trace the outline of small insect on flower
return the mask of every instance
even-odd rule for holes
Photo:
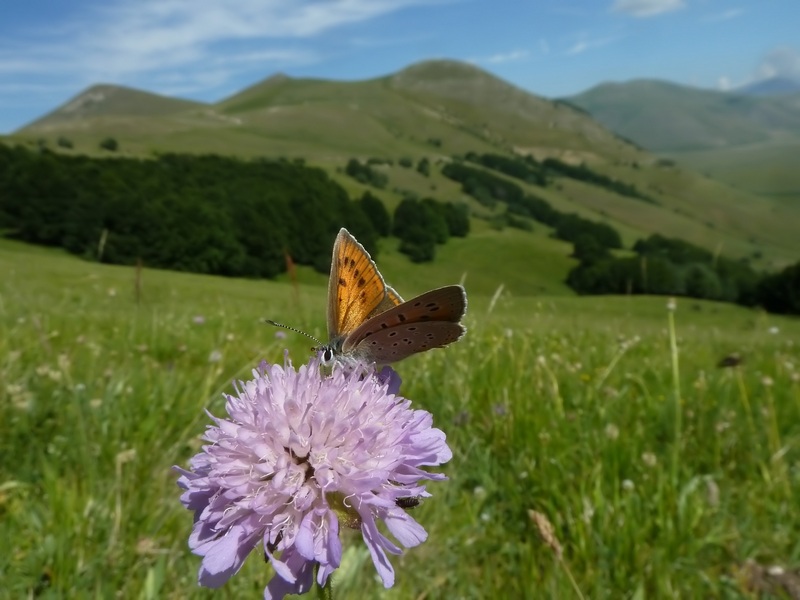
[[[194,526],[188,542],[192,551],[203,557],[199,573],[200,585],[218,588],[240,569],[247,555],[260,544],[275,573],[265,589],[265,599],[275,599],[310,591],[314,578],[321,587],[341,563],[342,547],[339,531],[342,526],[359,530],[385,587],[394,585],[394,571],[385,553],[401,554],[401,547],[411,548],[426,540],[426,530],[405,511],[431,495],[425,489],[424,481],[446,479],[443,474],[426,472],[422,467],[442,465],[453,457],[442,431],[432,427],[432,414],[422,410],[411,410],[410,401],[392,393],[400,382],[387,371],[377,374],[367,368],[351,371],[335,368],[330,376],[323,375],[318,357],[296,370],[287,362],[285,366],[261,364],[250,381],[239,383],[236,394],[226,395],[228,418],[214,418],[204,437],[208,444],[190,461],[190,469],[177,468],[184,506],[194,512]],[[380,520],[399,545],[387,538],[377,527]]]
[[[395,502],[396,506],[406,510],[410,509],[415,508],[421,504],[421,496],[410,496],[408,497],[397,498]]]

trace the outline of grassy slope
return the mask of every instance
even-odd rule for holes
[[[737,256],[763,255],[756,267],[777,268],[795,260],[800,248],[790,211],[780,199],[764,199],[742,190],[735,190],[685,170],[661,167],[648,155],[619,140],[577,110],[532,96],[473,67],[444,60],[417,64],[391,77],[359,82],[340,82],[273,77],[209,108],[145,118],[141,116],[100,116],[69,132],[78,152],[102,153],[96,148],[100,140],[112,134],[121,142],[121,155],[147,155],[157,151],[215,152],[241,156],[299,156],[325,168],[354,195],[360,195],[365,188],[336,173],[350,157],[425,158],[433,160],[467,152],[526,152],[541,158],[554,155],[570,162],[586,162],[595,170],[633,184],[657,198],[662,206],[654,207],[595,188],[563,179],[557,188],[528,188],[560,209],[606,220],[620,229],[627,242],[653,232],[680,237]],[[389,189],[378,194],[391,207],[398,203],[402,189],[451,201],[464,199],[457,186],[434,172],[429,180],[399,166],[385,167],[390,178]],[[487,212],[472,203],[476,215]]]
[[[767,208],[785,222],[800,223],[797,202],[790,206],[785,201],[792,202],[800,199],[800,172],[796,167],[796,157],[800,151],[800,95],[747,97],[653,81],[634,81],[621,84],[604,84],[568,100],[586,110],[611,129],[645,147],[674,159],[685,169],[705,174],[740,191],[774,198],[779,201]]]
[[[565,572],[540,539],[526,511],[540,510],[553,522],[567,565],[585,597],[743,597],[746,592],[738,571],[746,559],[790,568],[800,563],[797,544],[799,483],[790,470],[800,457],[800,385],[798,379],[800,323],[715,303],[678,301],[681,421],[676,421],[664,298],[530,297],[503,293],[489,311],[494,281],[482,281],[469,273],[468,337],[451,348],[415,357],[399,365],[405,395],[433,413],[455,455],[443,469],[450,480],[429,485],[433,496],[412,512],[431,535],[423,545],[391,560],[397,570],[397,587],[383,591],[360,541],[345,532],[345,560],[335,585],[339,597],[526,597],[563,598],[574,594]],[[172,464],[186,465],[209,421],[202,408],[223,415],[222,395],[260,359],[281,360],[283,344],[259,319],[270,315],[319,333],[323,325],[324,285],[301,285],[297,295],[289,285],[144,270],[142,305],[132,301],[133,269],[84,262],[57,252],[0,241],[0,395],[0,453],[15,460],[0,462],[0,535],[14,551],[0,554],[3,597],[210,597],[195,584],[199,559],[186,550],[192,516],[179,505]],[[257,597],[271,574],[257,551],[221,593],[231,597]],[[454,279],[458,273],[420,273],[415,280],[388,251],[381,269],[405,293]],[[516,242],[515,234],[480,232],[461,249],[478,251]],[[739,371],[713,369],[716,360],[735,349],[748,360]],[[297,364],[307,357],[308,341],[293,335],[286,340]]]
[[[709,175],[715,179],[729,183],[733,187],[773,198],[794,201],[795,206],[800,205],[800,171],[797,167],[800,150],[800,139],[786,135],[785,139],[778,139],[767,142],[734,147],[725,150],[672,153],[670,157],[677,160],[680,164]]]

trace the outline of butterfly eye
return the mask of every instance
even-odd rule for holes
[[[333,351],[330,347],[326,347],[323,349],[322,358],[322,363],[325,364],[329,364],[333,359]]]

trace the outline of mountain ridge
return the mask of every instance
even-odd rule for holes
[[[800,136],[800,94],[780,96],[758,96],[704,89],[658,80],[640,79],[624,82],[611,82],[600,84],[582,93],[564,99],[586,111],[611,130],[653,152],[671,152],[720,148],[763,142],[784,133]]]
[[[545,199],[562,212],[573,212],[617,226],[629,242],[654,231],[712,247],[724,246],[729,254],[742,257],[773,253],[783,263],[796,251],[796,232],[792,229],[793,206],[755,196],[711,180],[651,154],[595,121],[587,112],[564,101],[535,96],[473,65],[449,61],[424,61],[383,77],[351,82],[272,75],[213,104],[159,104],[158,114],[146,115],[143,107],[120,101],[127,95],[152,101],[154,97],[118,92],[116,110],[85,111],[79,119],[54,118],[45,130],[32,126],[7,139],[32,145],[51,144],[57,135],[69,138],[70,148],[53,147],[56,151],[94,155],[146,157],[158,153],[210,153],[247,158],[298,158],[327,170],[354,198],[372,188],[341,173],[349,159],[376,160],[391,182],[391,188],[377,191],[390,209],[408,194],[458,202],[466,201],[462,188],[432,167],[430,177],[397,165],[401,159],[412,165],[425,158],[434,166],[470,152],[534,158],[539,161],[551,158],[590,169],[635,188],[655,200],[648,204],[562,176],[546,187],[531,186],[528,192]],[[114,155],[100,148],[99,143],[110,136],[120,143]],[[473,204],[474,211],[487,218],[491,213]]]

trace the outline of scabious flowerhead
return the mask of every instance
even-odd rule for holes
[[[295,371],[288,361],[285,366],[262,364],[249,382],[240,382],[234,395],[226,395],[229,419],[214,418],[204,437],[210,444],[190,460],[190,470],[178,469],[182,503],[194,513],[194,526],[188,543],[193,552],[203,557],[199,573],[199,584],[218,588],[240,569],[247,555],[260,543],[276,574],[265,589],[265,598],[273,599],[310,590],[315,566],[320,586],[339,565],[343,553],[339,533],[340,525],[360,530],[385,587],[394,585],[394,572],[385,552],[400,554],[402,549],[378,530],[380,520],[401,546],[410,548],[426,540],[426,530],[405,512],[403,499],[428,497],[423,481],[445,479],[444,475],[426,472],[422,467],[444,464],[452,455],[442,431],[432,427],[431,413],[410,409],[410,401],[396,395],[397,375],[337,369],[329,376],[321,374],[319,358],[315,358]]]

